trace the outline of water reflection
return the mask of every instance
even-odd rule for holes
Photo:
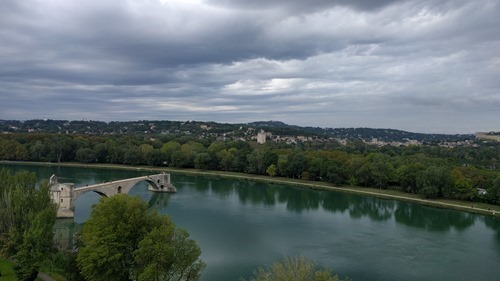
[[[313,190],[300,190],[296,188],[289,188],[291,192],[285,192],[285,187],[281,186],[276,189],[278,194],[278,201],[281,203],[285,203],[287,210],[299,213],[306,211],[317,210],[323,202],[324,194],[323,192],[316,192]]]
[[[163,209],[167,208],[168,204],[169,199],[170,201],[171,195],[170,193],[165,193],[153,192],[148,203],[148,207],[151,209]]]
[[[496,234],[496,239],[499,244],[500,244],[500,218],[498,217],[485,217],[484,220],[486,226],[494,230]]]
[[[360,218],[366,216],[373,220],[378,221],[384,221],[389,219],[393,216],[395,208],[395,201],[391,200],[386,200],[370,197],[362,198],[365,200],[360,200],[357,204],[352,206],[349,213],[352,218]]]
[[[449,231],[453,229],[462,231],[472,226],[479,216],[464,212],[428,207],[416,204],[363,196],[353,194],[297,188],[281,185],[235,180],[213,178],[208,181],[197,178],[189,187],[193,187],[197,192],[213,194],[225,200],[235,194],[241,203],[246,204],[272,206],[278,204],[284,204],[287,210],[297,213],[317,210],[321,208],[332,213],[348,213],[351,218],[357,219],[366,217],[374,221],[385,221],[393,219],[398,223],[431,231]],[[500,225],[493,219],[488,217],[485,223],[490,225],[496,232],[500,234]]]
[[[239,187],[236,190],[238,195],[239,201],[243,204],[251,204],[255,205],[262,204],[266,206],[272,206],[276,204],[277,196],[277,190],[276,186],[271,185],[266,188],[257,188],[256,183],[254,182],[249,182],[245,185],[241,185],[238,180],[238,184],[235,185]]]
[[[413,204],[408,204],[400,201],[394,215],[396,222],[409,226],[421,228],[432,231],[449,231],[452,227],[456,230],[462,231],[473,225],[478,216],[468,213],[434,208]]]
[[[74,238],[77,233],[82,229],[83,224],[75,223],[73,219],[57,219],[54,226],[54,245],[58,250],[63,251],[72,250],[74,247]]]

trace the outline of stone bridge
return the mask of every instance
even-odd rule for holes
[[[92,191],[104,196],[109,197],[121,193],[127,194],[133,186],[142,181],[146,181],[149,185],[148,190],[156,192],[176,192],[176,188],[170,183],[170,174],[162,173],[161,174],[151,175],[113,181],[105,182],[92,185],[88,185],[80,187],[75,187],[74,183],[59,183],[57,178],[54,174],[50,179],[50,191],[52,201],[58,205],[57,217],[62,217],[69,218],[74,217],[74,203],[79,196],[87,192]]]

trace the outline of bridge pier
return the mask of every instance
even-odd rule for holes
[[[49,181],[50,187],[50,191],[52,202],[58,205],[57,218],[73,218],[75,208],[74,203],[78,197],[84,193],[91,191],[95,192],[103,196],[109,197],[121,193],[127,194],[134,185],[142,181],[146,181],[149,185],[148,190],[155,192],[167,192],[172,193],[176,192],[176,188],[170,183],[170,174],[164,173],[159,174],[107,182],[81,187],[75,187],[75,184],[71,183],[59,183],[56,175],[52,175]]]

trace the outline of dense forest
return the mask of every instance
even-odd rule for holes
[[[420,145],[396,147],[388,146],[381,147],[369,145],[359,141],[350,142],[346,145],[320,144],[308,143],[290,144],[270,142],[260,145],[253,141],[223,141],[207,138],[201,139],[197,136],[136,134],[106,135],[79,135],[28,133],[11,133],[0,135],[0,159],[16,161],[105,163],[133,165],[144,165],[228,171],[328,182],[335,184],[379,188],[389,188],[422,195],[427,198],[445,198],[486,202],[500,205],[500,172],[498,166],[500,147],[496,142],[475,147],[464,147],[450,148]]]

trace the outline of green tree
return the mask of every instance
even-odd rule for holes
[[[138,197],[133,198],[123,194],[119,194],[109,198],[102,198],[98,204],[94,207],[90,216],[82,230],[81,240],[82,244],[77,255],[77,262],[83,276],[88,280],[169,280],[173,276],[182,277],[174,280],[197,280],[205,264],[199,260],[200,250],[193,240],[188,239],[187,234],[181,230],[177,229],[168,216],[160,216],[157,212],[147,212],[148,205]],[[170,235],[161,232],[168,229]]]
[[[327,270],[319,269],[313,262],[301,257],[294,257],[290,258],[286,258],[281,262],[276,262],[271,266],[263,268],[259,268],[254,274],[252,278],[248,281],[326,281],[341,281],[341,279],[336,275]]]
[[[219,159],[220,167],[221,169],[227,171],[229,170],[232,165],[232,163],[234,160],[234,155],[230,152],[232,151],[228,150],[225,149],[220,151],[216,154],[218,161]]]
[[[194,160],[197,154],[198,153],[205,152],[206,150],[202,143],[191,141],[189,141],[181,146],[182,158],[183,158],[182,167],[186,167],[190,168],[194,167]]]
[[[339,161],[335,160],[330,160],[324,163],[324,171],[322,175],[322,178],[327,181],[336,184],[343,184],[347,181],[348,177],[348,171],[346,165],[345,165]]]
[[[132,165],[136,165],[143,164],[144,162],[143,156],[142,152],[140,148],[135,146],[130,146],[125,149],[124,154],[123,163],[125,164]]]
[[[148,144],[141,144],[140,147],[141,153],[142,151],[143,156],[145,156],[152,152],[153,152],[154,148],[152,145]]]
[[[372,170],[372,174],[371,174],[373,182],[374,187],[381,188],[385,188],[389,182],[394,176],[394,167],[392,163],[392,160],[390,156],[386,154],[378,153],[380,154],[375,155],[373,159]]]
[[[448,190],[452,184],[449,169],[446,167],[431,166],[420,172],[416,180],[416,183],[420,194],[427,198],[436,198],[442,195],[443,191]]]
[[[36,275],[40,267],[47,259],[53,250],[53,234],[52,229],[55,221],[56,213],[56,209],[49,196],[49,190],[47,184],[42,184],[39,188],[35,188],[36,184],[36,178],[34,173],[23,172],[11,173],[5,169],[1,169],[0,175],[0,254],[7,257],[14,257],[17,263],[16,272],[19,280],[29,280]]]
[[[79,148],[76,152],[76,160],[80,162],[87,163],[92,163],[97,161],[97,156],[94,150],[90,148]]]
[[[403,191],[411,193],[418,193],[418,189],[417,180],[421,172],[425,169],[424,165],[420,164],[411,164],[407,165],[403,165],[396,170],[397,178]]]
[[[303,152],[299,150],[295,150],[287,156],[287,165],[285,169],[287,177],[297,178],[300,178],[300,176],[305,169],[306,163],[306,159]]]
[[[197,154],[194,161],[195,167],[197,169],[206,170],[210,169],[210,168],[212,161],[211,155],[205,152],[203,152],[198,154]]]
[[[209,153],[214,154],[215,154],[221,150],[225,148],[225,144],[222,142],[216,141],[218,142],[212,142],[208,148],[207,149]]]
[[[325,160],[316,156],[308,161],[309,163],[308,171],[309,171],[310,176],[311,180],[317,180],[321,179],[321,172],[323,168]]]
[[[29,152],[31,156],[31,160],[38,161],[40,161],[42,156],[44,147],[42,141],[38,140],[36,141],[30,145],[29,150]]]
[[[287,176],[287,174],[288,160],[286,155],[280,155],[278,158],[277,162],[278,174],[281,176]]]
[[[96,155],[97,162],[102,163],[106,162],[106,156],[108,155],[108,151],[109,147],[107,144],[103,143],[99,143],[94,146],[95,155]]]
[[[165,156],[169,165],[170,165],[171,162],[171,159],[174,152],[178,152],[180,153],[181,146],[179,142],[175,141],[169,141],[163,145],[161,149],[165,154]],[[171,166],[175,166],[173,165],[171,165]]]
[[[155,166],[161,166],[166,164],[166,156],[164,152],[163,152],[159,149],[152,149],[154,150],[147,151],[145,155],[144,154],[145,161],[148,165]]]
[[[35,216],[31,221],[30,225],[23,235],[23,241],[18,252],[15,256],[17,262],[16,269],[16,274],[19,280],[34,280],[43,263],[52,252],[56,251],[53,247],[53,234],[52,229],[55,222],[56,214],[55,208],[47,208],[33,215]]]
[[[497,175],[496,178],[492,178],[491,181],[489,188],[487,189],[486,200],[494,204],[500,204],[500,175]]]
[[[247,155],[247,165],[245,171],[246,173],[253,174],[259,174],[260,170],[260,158],[259,151],[257,150],[255,150],[253,151]]]
[[[125,149],[117,144],[118,143],[112,143],[109,148],[108,153],[106,157],[107,162],[115,164],[122,164],[124,159]]]
[[[205,265],[199,258],[201,251],[194,240],[189,239],[189,234],[183,229],[177,228],[167,219],[163,217],[165,221],[163,225],[156,227],[151,231],[140,241],[138,249],[134,252],[137,265],[137,269],[139,273],[138,278],[139,281],[182,280],[190,281],[191,280],[198,280]]]
[[[276,176],[277,172],[277,166],[275,164],[271,164],[267,169],[266,172],[269,176],[273,177]]]
[[[0,159],[9,160],[16,160],[16,150],[19,145],[16,141],[12,140],[1,140],[0,138]]]
[[[268,167],[272,164],[277,164],[278,160],[278,155],[274,152],[268,149],[256,149],[247,155],[247,165],[246,169],[248,173],[257,174],[265,174]]]
[[[169,165],[171,167],[175,167],[180,168],[184,166],[184,163],[186,163],[186,158],[185,158],[183,153],[179,150],[180,151],[174,151],[171,155]]]
[[[456,168],[451,171],[451,177],[453,181],[453,187],[454,197],[461,200],[470,200],[474,199],[477,195],[477,191],[473,186],[473,181],[465,176],[461,169]]]
[[[57,136],[50,139],[45,139],[44,145],[48,148],[48,154],[47,156],[49,161],[55,161],[59,162],[68,161],[74,159],[74,143],[70,137],[62,136]]]

